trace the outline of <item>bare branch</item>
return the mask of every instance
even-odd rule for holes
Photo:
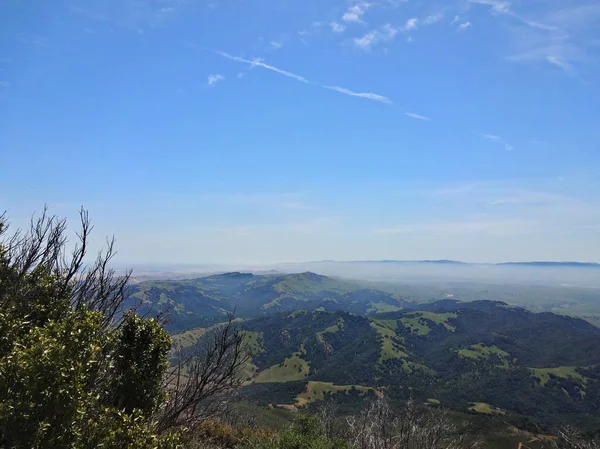
[[[471,449],[479,446],[477,441],[467,441],[466,433],[452,424],[447,411],[442,409],[417,406],[415,402],[411,400],[398,412],[393,411],[385,398],[378,398],[365,406],[359,416],[351,416],[347,418],[349,443],[353,449],[393,449],[397,448],[410,449]]]
[[[226,411],[231,401],[231,396],[243,383],[242,372],[249,359],[249,354],[243,334],[233,321],[233,315],[230,315],[227,323],[216,327],[192,348],[179,351],[177,355],[178,362],[168,375],[166,388],[171,395],[159,413],[158,426],[161,432],[183,425],[191,429],[202,421],[221,414]]]
[[[87,211],[82,208],[80,212],[80,229],[76,234],[79,240],[68,259],[65,254],[67,241],[66,232],[66,222],[48,214],[46,206],[38,218],[32,217],[29,230],[25,232],[18,230],[8,237],[5,214],[0,219],[3,224],[0,232],[3,263],[9,270],[12,281],[3,285],[10,285],[10,292],[0,285],[0,306],[5,306],[10,298],[19,298],[25,314],[29,302],[36,301],[35,282],[27,282],[27,277],[33,279],[41,276],[52,275],[54,280],[52,286],[55,300],[59,301],[69,297],[74,310],[86,309],[103,312],[104,317],[103,327],[116,326],[123,315],[125,302],[129,294],[128,285],[131,272],[127,272],[124,276],[117,276],[115,272],[109,265],[115,254],[114,239],[108,240],[106,249],[100,252],[91,267],[84,266],[84,260],[88,252],[90,234],[93,228]]]

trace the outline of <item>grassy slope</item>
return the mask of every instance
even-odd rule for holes
[[[449,332],[453,332],[457,329],[452,324],[448,322],[449,319],[457,317],[456,313],[437,313],[426,311],[416,311],[408,314],[408,316],[400,319],[403,326],[411,330],[411,332],[422,336],[430,334],[431,329],[426,321],[430,321],[438,325],[443,325]]]
[[[492,415],[505,415],[505,411],[491,405],[484,403],[478,402],[476,403],[472,403],[468,410],[483,414]]]
[[[356,284],[310,273],[302,273],[300,274],[291,274],[286,276],[279,282],[273,285],[272,289],[280,295],[280,296],[263,305],[262,309],[266,310],[279,305],[282,298],[293,297],[302,301],[307,300],[309,296],[329,292],[332,294],[332,301],[334,296],[358,290],[360,286]]]
[[[383,320],[371,319],[370,322],[371,327],[381,336],[382,340],[381,347],[381,351],[379,359],[380,362],[391,359],[400,359],[409,357],[404,347],[392,340],[395,338],[398,339],[396,332],[397,326],[397,321],[393,320]]]
[[[195,328],[184,332],[177,334],[171,336],[173,343],[173,348],[179,349],[183,349],[190,346],[194,345],[198,340],[201,336],[205,335],[209,328]]]
[[[343,330],[344,322],[343,318],[339,318],[338,322],[335,324],[326,328],[322,331],[315,333],[316,337],[319,342],[324,343],[323,335],[326,334],[331,333],[335,333],[339,332]]]
[[[299,353],[295,353],[292,357],[285,359],[285,361],[278,365],[275,365],[259,373],[254,380],[256,382],[285,382],[303,380],[308,376],[309,370],[309,366],[307,362],[300,357]]]
[[[354,388],[363,394],[374,389],[370,387],[366,387],[357,385],[344,385],[342,386],[327,382],[322,382],[310,381],[307,385],[306,391],[297,396],[296,407],[300,407],[315,401],[324,399],[326,393],[333,393],[343,391],[349,391]]]
[[[458,350],[458,356],[474,359],[484,359],[494,355],[498,356],[502,361],[502,365],[499,365],[506,368],[512,365],[514,361],[510,354],[507,352],[502,350],[496,346],[487,346],[483,344],[475,344],[466,349],[462,349]]]
[[[541,386],[544,386],[549,380],[551,375],[561,378],[572,378],[581,382],[585,384],[585,378],[579,374],[576,370],[577,366],[560,366],[562,367],[550,368],[531,368],[532,375],[537,378]]]

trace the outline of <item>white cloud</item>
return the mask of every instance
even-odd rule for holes
[[[399,31],[388,23],[380,27],[380,32],[385,39],[393,39]]]
[[[459,25],[459,30],[465,30],[471,27],[472,26],[472,22],[471,24],[470,20]]]
[[[455,15],[455,16],[451,23],[452,25],[461,20],[461,17],[459,15]]]
[[[408,19],[404,27],[404,30],[407,31],[413,30],[417,28],[418,27],[419,19],[417,18],[412,18]]]
[[[431,119],[425,116],[414,113],[408,112],[406,112],[403,114],[411,118],[421,120],[428,121],[432,120]]]
[[[239,79],[243,79],[241,78],[245,77],[246,73],[244,72],[240,72],[237,74],[237,78]]]
[[[217,83],[223,80],[224,80],[224,76],[223,76],[220,74],[212,74],[208,76],[208,78],[207,82],[210,87],[214,87]]]
[[[330,23],[331,28],[333,32],[338,33],[345,31],[346,27],[345,25],[339,23],[334,21]]]
[[[488,140],[494,141],[502,144],[507,151],[511,151],[515,148],[513,146],[504,140],[501,136],[490,134],[484,134],[483,137],[484,138]]]
[[[502,138],[500,136],[489,134],[484,134],[483,138],[496,141],[502,141]]]
[[[326,89],[331,90],[347,95],[376,101],[388,104],[392,104],[392,101],[388,98],[384,96],[372,93],[363,93],[355,92],[345,88],[334,86],[321,86]]]
[[[274,50],[278,50],[282,48],[284,44],[282,42],[276,41],[271,41],[269,44]]]
[[[370,3],[364,2],[360,2],[349,7],[342,17],[342,20],[346,22],[358,22],[358,23],[362,22],[362,17],[371,5]]]
[[[377,42],[377,37],[376,32],[372,31],[365,34],[365,35],[360,38],[355,38],[354,41],[355,45],[364,50],[369,50],[374,43]]]
[[[371,49],[372,46],[380,42],[390,41],[394,39],[398,32],[398,30],[389,24],[385,24],[378,29],[369,32],[360,38],[355,38],[354,41],[355,45],[362,49],[367,51]]]

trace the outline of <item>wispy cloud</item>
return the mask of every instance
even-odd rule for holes
[[[330,23],[331,28],[333,32],[337,33],[341,33],[345,31],[346,27],[345,25],[339,23],[334,21]]]
[[[216,194],[199,196],[198,200],[207,200],[221,203],[225,203],[239,205],[245,205],[258,206],[271,209],[288,209],[299,210],[312,209],[312,206],[306,201],[306,197],[301,193],[281,193],[277,194],[265,193],[255,193],[251,194],[243,193],[237,194]]]
[[[465,30],[472,27],[472,22],[471,24],[470,20],[459,25],[459,30]]]
[[[37,46],[47,48],[48,46],[47,40],[42,36],[37,35],[21,34],[18,36],[18,40],[23,43]]]
[[[502,144],[507,151],[511,151],[515,148],[512,145],[505,141],[502,137],[498,135],[488,134],[484,134],[483,137],[484,138],[488,140],[494,141]]]
[[[389,235],[400,234],[432,236],[449,236],[479,234],[494,236],[506,236],[524,234],[535,232],[537,222],[523,219],[499,219],[454,221],[430,223],[410,224],[387,228],[381,228],[374,231],[377,234]]]
[[[426,25],[431,25],[436,23],[440,21],[444,18],[444,16],[443,12],[437,12],[439,13],[432,14],[423,19],[423,23]]]
[[[301,38],[304,38],[313,35],[318,34],[322,27],[323,27],[324,23],[320,21],[313,21],[309,28],[305,28],[299,31],[298,34]]]
[[[460,21],[461,19],[462,18],[458,15],[455,15],[454,19],[451,21],[451,25],[455,24],[455,23]]]
[[[214,52],[220,55],[225,58],[235,61],[248,64],[252,67],[258,67],[263,68],[294,79],[300,82],[305,83],[310,83],[307,79],[299,75],[283,70],[271,65],[264,63],[261,59],[255,58],[257,59],[250,60],[243,58],[231,55],[225,52],[214,50]]]
[[[494,195],[488,198],[484,198],[484,202],[492,206],[525,205],[555,204],[558,205],[573,201],[568,197],[563,195],[559,195],[551,193],[527,190],[517,190],[515,191],[508,191],[499,195]]]
[[[581,4],[575,0],[561,3],[568,6],[561,8],[557,8],[553,1],[548,3],[546,13],[543,8],[544,3],[540,2],[541,8],[535,8],[535,21],[513,10],[510,2],[495,0],[468,0],[472,4],[488,5],[493,15],[509,18],[513,23],[509,24],[508,30],[512,35],[515,49],[508,59],[513,61],[530,63],[549,64],[558,67],[571,74],[576,72],[577,66],[595,60],[591,56],[591,42],[586,32],[596,26],[600,25],[600,6],[597,2]]]
[[[562,58],[558,56],[553,55],[549,55],[545,58],[549,63],[555,65],[568,72],[574,71],[573,70],[573,65],[566,61]]]
[[[410,112],[405,112],[404,115],[414,119],[426,121],[430,121],[432,120],[428,117],[418,114]]]
[[[368,9],[372,4],[367,2],[360,2],[349,7],[342,17],[342,20],[346,22],[355,22],[359,23],[362,22],[362,17]]]
[[[491,6],[490,7],[493,13],[498,14],[505,14],[510,12],[511,3],[507,1],[493,0],[469,0],[469,3],[476,4]]]
[[[398,30],[389,24],[386,24],[379,28],[380,29],[370,31],[360,38],[354,38],[354,44],[358,47],[363,50],[370,50],[372,46],[377,44],[381,42],[389,41],[393,40],[398,32]]]
[[[336,86],[322,86],[323,88],[334,91],[351,96],[372,100],[387,104],[392,104],[392,101],[388,98],[384,96],[372,93],[365,93],[355,92],[348,89]]]
[[[356,92],[349,89],[337,86],[331,86],[314,83],[311,83],[308,79],[304,77],[268,64],[259,59],[253,59],[251,60],[231,55],[225,52],[214,50],[209,50],[227,59],[242,63],[248,64],[252,67],[258,67],[263,68],[293,79],[302,83],[309,84],[314,84],[325,89],[335,91],[347,95],[360,98],[363,98],[387,104],[392,104],[391,100],[385,96],[373,93]]]
[[[282,48],[284,44],[282,42],[278,41],[271,41],[269,44],[272,49],[277,50],[281,49]]]
[[[113,27],[117,27],[140,33],[143,33],[145,29],[159,27],[173,20],[178,16],[177,12],[191,4],[192,0],[163,0],[155,2],[132,0],[105,0],[101,1],[81,0],[72,0],[69,11],[81,16]]]
[[[210,74],[208,77],[207,82],[209,87],[213,87],[219,82],[224,80],[225,79],[223,75],[219,74]]]

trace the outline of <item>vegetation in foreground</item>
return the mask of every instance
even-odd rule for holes
[[[0,448],[179,448],[190,430],[222,409],[223,399],[242,384],[238,374],[246,364],[243,335],[236,330],[231,320],[213,332],[207,344],[190,351],[171,354],[171,339],[163,327],[163,316],[141,316],[125,308],[129,275],[119,277],[108,267],[114,252],[112,240],[91,266],[84,265],[92,228],[86,212],[82,211],[78,243],[69,257],[65,251],[67,243],[65,222],[44,214],[32,223],[30,231],[8,234],[8,222],[1,216],[0,224]],[[169,364],[168,355],[177,361]]]

